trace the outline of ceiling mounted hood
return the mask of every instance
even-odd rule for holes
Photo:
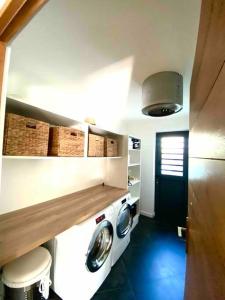
[[[155,73],[147,78],[143,83],[142,89],[143,99],[143,106],[142,113],[149,116],[157,117],[166,116],[179,112],[183,107],[183,76],[175,72],[169,71],[165,71],[163,72]]]

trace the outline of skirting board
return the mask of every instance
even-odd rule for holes
[[[155,214],[156,213],[152,213],[142,210],[141,209],[140,214],[146,216],[147,217],[154,218]]]

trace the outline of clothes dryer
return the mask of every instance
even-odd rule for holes
[[[131,207],[129,203],[129,194],[128,194],[113,203],[114,213],[113,227],[114,229],[114,237],[112,253],[112,266],[113,266],[125,250],[128,245],[130,241],[130,234],[132,226],[133,219],[131,209]]]

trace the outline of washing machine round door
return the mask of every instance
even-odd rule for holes
[[[109,221],[105,220],[100,223],[95,232],[89,246],[87,256],[86,265],[89,271],[91,272],[95,272],[100,269],[106,260],[110,252],[112,246],[113,238],[113,227],[111,223]]]
[[[121,208],[118,215],[117,220],[117,224],[116,228],[117,232],[117,236],[120,238],[124,238],[128,233],[131,228],[133,221],[132,213],[131,212],[131,208],[129,204],[124,204]]]

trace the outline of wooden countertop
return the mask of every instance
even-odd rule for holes
[[[111,204],[116,200],[128,193],[126,189],[121,189],[108,186],[99,185],[55,199],[49,201],[12,212],[0,215],[0,266],[1,266],[26,253],[45,242],[74,225],[78,224],[94,215]]]

